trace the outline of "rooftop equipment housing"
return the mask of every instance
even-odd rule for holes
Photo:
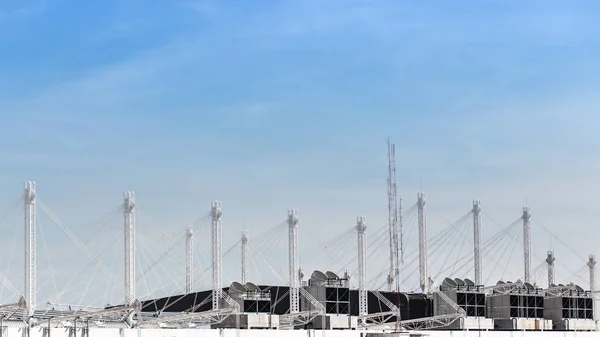
[[[445,278],[437,291],[433,293],[433,312],[435,316],[457,313],[457,306],[464,310],[465,317],[461,317],[460,319],[441,329],[450,329],[487,330],[493,328],[493,321],[485,316],[485,295],[483,286],[477,285],[472,281],[468,279],[450,278]]]
[[[586,291],[579,286],[573,284],[565,286],[551,284],[549,288],[545,290],[544,307],[545,317],[553,322],[554,328],[558,330],[585,330],[590,328],[594,328],[594,313],[592,292]]]
[[[350,315],[350,297],[349,280],[346,276],[341,278],[332,271],[322,272],[316,269],[312,274],[308,282],[307,291],[326,308],[325,314],[344,315]],[[302,304],[308,305],[310,304],[302,302]]]
[[[522,283],[521,281],[513,282],[498,281],[492,292],[487,298],[487,316],[494,319],[494,328],[500,330],[547,330],[552,329],[552,323],[544,318],[544,291],[540,288],[534,286],[527,282]]]
[[[463,280],[458,278],[445,278],[440,286],[439,291],[442,292],[463,309],[468,317],[485,317],[485,311],[486,307],[485,294],[482,286],[473,284],[475,283],[468,279]],[[433,294],[434,315],[441,315],[453,313],[455,312],[454,308],[442,298],[437,292]]]
[[[237,282],[232,282],[232,283],[228,290],[229,296],[237,302],[244,313],[271,313],[271,295],[269,292],[261,290],[258,286],[248,281],[245,285]]]
[[[535,318],[540,319],[544,318],[544,293],[541,288],[537,288],[526,282],[521,286],[516,286],[511,282],[498,281],[497,286],[507,284],[507,288],[496,287],[487,299],[487,316],[491,318]]]

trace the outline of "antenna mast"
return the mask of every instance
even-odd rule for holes
[[[390,269],[387,282],[389,291],[395,290],[399,291],[399,263],[403,256],[399,257],[399,250],[403,253],[402,240],[402,225],[399,216],[399,203],[397,199],[396,171],[395,160],[395,145],[391,143],[389,137],[387,141],[388,149],[388,176],[387,180],[388,186],[388,213],[390,244]],[[398,236],[398,225],[400,221],[400,240]]]

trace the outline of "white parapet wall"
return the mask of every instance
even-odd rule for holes
[[[497,330],[553,330],[553,324],[551,320],[543,319],[519,318],[511,318],[507,319],[494,319],[494,324]]]
[[[349,330],[357,328],[357,318],[353,316],[339,315],[328,315],[324,316],[319,316],[315,317],[312,323],[314,327],[318,327],[323,326],[324,329],[329,330],[338,329],[342,329]]]
[[[483,317],[465,317],[456,321],[461,325],[460,328],[462,330],[494,330],[494,322],[492,319]]]
[[[382,337],[409,336],[409,333],[397,334],[381,334],[376,331],[346,330],[246,330],[224,329],[126,329],[108,329],[94,328],[89,330],[89,337],[372,337]],[[410,335],[421,335],[425,337],[600,337],[600,332],[591,331],[484,331],[452,330],[454,331],[432,331],[410,332]],[[5,328],[3,337],[22,337],[26,335],[21,328]],[[67,329],[57,328],[52,330],[50,336],[55,337],[73,337]],[[36,328],[31,330],[30,337],[43,337],[43,330]],[[82,330],[78,329],[76,337],[82,336]]]
[[[554,321],[554,324],[557,329],[564,330],[569,330],[590,331],[594,331],[598,329],[598,325],[595,321],[586,319],[565,319],[561,320]]]
[[[588,331],[584,332],[566,331],[425,331],[421,333],[426,337],[596,337],[600,336],[599,332],[595,332]]]
[[[228,317],[222,322],[217,324],[213,324],[213,328],[221,328],[228,329],[226,328],[234,329],[239,322],[239,327],[242,329],[279,329],[279,315],[255,314],[241,314],[236,317],[236,315],[232,315]]]

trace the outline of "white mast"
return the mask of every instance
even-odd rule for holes
[[[242,271],[241,280],[243,284],[247,283],[248,281],[249,263],[248,257],[249,259],[249,252],[247,231],[243,230],[242,233],[241,243],[242,257],[241,255]]]
[[[299,313],[299,278],[298,247],[297,222],[298,224],[297,209],[289,209],[288,213],[289,241],[289,267],[290,289],[289,293],[290,299],[290,313]]]
[[[595,290],[596,292],[595,285],[595,273],[596,259],[594,254],[590,254],[589,256],[589,260],[587,264],[589,268],[589,275],[590,291],[594,292]]]
[[[399,291],[399,248],[402,243],[398,236],[398,222],[399,218],[398,213],[397,188],[396,181],[395,154],[395,145],[390,143],[389,137],[388,140],[388,176],[387,180],[388,186],[388,214],[390,246],[390,268],[387,281],[389,291],[394,290],[394,284],[397,291]]]
[[[547,253],[547,260],[546,258],[548,273],[548,286],[549,288],[551,284],[554,284],[555,273],[554,264],[555,259],[553,250],[548,250]]]
[[[36,305],[36,193],[35,182],[27,181],[25,184],[24,206],[25,226],[25,290],[26,308],[27,316],[29,317],[33,316]]]
[[[359,316],[368,315],[368,296],[366,288],[367,257],[366,232],[366,228],[367,228],[364,217],[357,217],[357,225],[356,227],[358,235],[358,269],[359,311]]]
[[[420,283],[421,289],[423,293],[429,293],[429,282],[427,269],[428,265],[427,260],[427,245],[426,222],[426,203],[425,194],[421,191],[418,195],[418,226],[419,248],[419,267]]]
[[[135,299],[135,222],[135,197],[134,192],[126,192],[124,195],[124,211],[125,253],[125,305],[131,305]]]
[[[219,300],[221,296],[222,286],[222,246],[221,218],[222,214],[221,201],[213,201],[211,204],[212,232],[212,266],[213,278],[212,301],[212,306],[213,310],[219,309]]]
[[[524,255],[524,281],[529,283],[531,280],[530,272],[531,266],[531,236],[530,217],[531,219],[530,208],[526,205],[523,209],[523,213],[522,217],[523,223],[523,233]]]
[[[592,294],[593,302],[593,318],[595,321],[597,316],[596,312],[596,308],[597,306],[596,304],[595,273],[596,259],[594,254],[590,254],[589,259],[587,264],[589,268],[589,282],[590,290]]]
[[[188,226],[186,230],[186,294],[192,293],[193,281],[193,231],[192,226]]]
[[[483,285],[482,274],[481,244],[481,202],[478,200],[474,200],[473,203],[472,213],[473,213],[474,239],[474,260],[475,282],[476,285]]]

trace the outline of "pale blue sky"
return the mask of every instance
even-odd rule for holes
[[[582,232],[596,233],[600,178],[596,153],[600,143],[598,110],[600,33],[598,2],[592,1],[412,1],[114,1],[90,2],[59,0],[22,1],[4,0],[0,4],[0,199],[7,203],[19,195],[23,180],[36,179],[40,196],[81,236],[90,236],[84,225],[121,203],[122,191],[135,189],[140,206],[170,232],[208,211],[212,198],[224,201],[225,246],[237,240],[242,227],[258,233],[284,220],[287,207],[299,208],[301,232],[323,230],[322,237],[332,237],[353,225],[356,215],[366,215],[372,229],[386,222],[385,139],[390,135],[398,148],[398,184],[406,205],[413,203],[422,180],[432,210],[454,220],[469,210],[472,198],[480,198],[490,217],[505,225],[518,217],[527,197],[535,217],[586,256],[597,248],[595,238]],[[534,248],[541,257],[550,246],[550,237],[534,227]],[[578,257],[556,246],[558,259],[575,267],[584,264]],[[431,221],[430,233],[438,232],[442,224]],[[306,261],[306,269],[320,268],[317,262]],[[239,267],[227,265],[234,280]],[[488,226],[484,236],[491,236],[497,229]],[[513,274],[520,276],[519,262]]]

